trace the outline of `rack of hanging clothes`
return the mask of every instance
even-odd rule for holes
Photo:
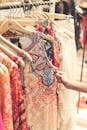
[[[25,94],[25,99],[27,115],[28,126],[29,128],[34,127],[34,129],[43,128],[44,121],[41,117],[42,113],[46,113],[47,107],[51,108],[51,109],[49,115],[44,116],[44,119],[48,118],[52,125],[52,129],[56,127],[57,127],[57,117],[54,118],[53,117],[54,123],[53,125],[52,122],[53,122],[52,119],[51,121],[49,117],[50,116],[53,116],[53,114],[51,115],[51,112],[52,110],[55,115],[54,111],[54,109],[57,113],[57,105],[54,103],[57,103],[56,92],[57,85],[57,81],[55,77],[55,69],[53,69],[51,65],[53,61],[51,61],[54,56],[53,55],[53,47],[49,40],[46,41],[46,39],[43,40],[41,37],[42,37],[42,33],[36,32],[31,35],[22,35],[20,41],[23,42],[22,45],[23,50],[29,51],[29,52],[33,58],[33,60],[32,65],[28,63],[31,61],[25,60],[25,62],[24,73],[20,73],[22,74],[20,75],[24,74],[24,75],[22,79],[24,80],[24,84],[22,84],[23,90]],[[18,43],[16,35],[14,38],[14,32],[12,36],[12,32],[7,32],[3,34],[2,34],[5,38],[10,40],[11,42],[13,41],[17,41]],[[18,129],[19,127],[18,125],[20,124],[21,129],[27,129],[22,127],[21,121],[21,119],[19,123],[17,122],[19,121],[14,118],[15,119],[14,122],[13,129]],[[44,125],[45,129],[50,125],[46,119],[46,124]],[[12,77],[15,78],[16,75],[17,77],[17,72],[15,72],[15,75],[12,71]],[[36,113],[39,112],[38,114],[40,114],[40,117],[32,112],[37,111]],[[22,98],[23,97],[19,94],[18,95],[18,99]],[[45,53],[45,48],[48,53],[48,57]],[[47,83],[46,78],[49,74],[48,80],[49,80]],[[12,84],[12,88],[17,87],[14,85],[16,84]],[[41,118],[41,120],[37,123],[37,121],[36,119],[38,119]],[[18,94],[21,91],[19,90],[17,85]],[[36,97],[36,101],[34,100],[33,102],[33,98]],[[41,100],[40,102],[40,97],[44,97]],[[18,102],[23,105],[22,102],[24,101]],[[34,102],[38,102],[36,106]],[[16,115],[16,110],[14,113],[14,115]],[[12,128],[7,128],[10,130],[12,130]],[[16,97],[12,95],[13,99],[14,98]],[[54,108],[52,108],[51,107],[53,104]],[[15,110],[15,106],[13,106],[14,110]],[[17,125],[15,122],[15,121],[19,124]],[[12,83],[13,83],[13,80],[11,78]],[[0,43],[3,45],[6,43],[6,41],[4,44]],[[16,79],[14,79],[15,81],[17,83]],[[23,48],[23,44],[25,48]],[[32,110],[32,106],[33,104],[33,108]],[[18,81],[20,81],[19,78]],[[56,116],[57,116],[57,114],[56,112]],[[4,49],[3,50],[5,53]],[[31,116],[32,113],[32,118]],[[33,121],[35,122],[30,122]],[[24,121],[23,124],[24,126]],[[6,126],[5,128],[7,129]],[[14,43],[16,42],[12,42]],[[31,49],[32,47],[32,51]],[[13,93],[15,93],[14,91]],[[45,102],[44,100],[45,98]],[[9,124],[11,124],[10,122]],[[33,123],[33,127],[32,125]],[[39,124],[40,126],[38,126]],[[27,44],[28,43],[30,44]],[[33,94],[35,95],[32,95]],[[47,96],[48,95],[50,96]],[[24,112],[24,109],[23,110]],[[39,111],[38,110],[39,108]]]
[[[22,0],[15,2],[16,1],[10,2],[6,1],[8,2],[4,4],[4,1],[3,3],[2,1],[3,4],[0,5],[0,10],[6,9],[10,9],[11,8],[10,5],[11,3],[13,6],[13,8],[23,8],[24,12],[28,10],[32,10],[30,9],[34,6],[38,6],[43,5],[41,6],[45,5],[49,5],[49,6],[53,4],[53,2],[47,1],[42,2],[44,1],[41,2],[38,2],[34,1],[36,2],[31,2],[27,0],[28,1],[20,1]]]
[[[73,126],[74,122],[74,118],[71,117],[75,111],[73,97],[75,97],[75,93],[67,90],[57,82],[56,75],[56,71],[60,70],[64,70],[68,76],[72,76],[76,70],[75,66],[76,62],[76,54],[74,38],[73,33],[69,33],[69,30],[67,30],[67,27],[62,27],[61,22],[63,23],[65,21],[70,24],[73,31],[73,24],[71,24],[72,16],[67,16],[63,14],[59,14],[43,12],[39,12],[31,11],[27,16],[19,18],[15,17],[5,18],[0,20],[0,49],[5,55],[9,57],[11,61],[15,62],[16,60],[16,65],[18,68],[19,73],[19,77],[17,79],[17,71],[13,68],[15,70],[10,72],[10,84],[12,93],[11,94],[12,100],[9,98],[12,102],[12,106],[11,111],[12,111],[11,120],[10,120],[13,124],[7,129],[4,122],[2,122],[4,127],[8,130],[18,130],[16,129],[26,130],[30,129],[31,130],[58,130],[56,129],[65,130],[71,130]],[[2,63],[6,63],[4,65],[10,66],[11,63],[9,63],[4,60]],[[21,90],[17,88],[21,85]],[[13,58],[16,54],[17,58]],[[11,51],[8,53],[7,52],[7,50]],[[2,120],[6,118],[1,118]],[[66,59],[68,59],[68,63]],[[68,99],[72,99],[72,101]],[[16,103],[20,103],[16,105]],[[73,108],[73,112],[71,112]],[[3,79],[2,82],[3,84]],[[22,95],[21,93],[22,90]],[[1,114],[2,116],[2,111]]]
[[[26,120],[26,116],[24,102],[23,91],[23,87],[21,81],[21,77],[22,79],[20,72],[21,72],[19,68],[24,68],[25,64],[23,58],[26,57],[31,63],[32,61],[32,59],[30,55],[23,50],[18,48],[19,47],[13,46],[11,48],[10,43],[12,46],[12,43],[10,42],[2,36],[0,34],[0,69],[1,71],[0,76],[1,80],[0,81],[1,85],[0,102],[0,118],[2,122],[0,122],[0,129],[2,130],[6,129],[7,130],[12,130],[23,129],[27,130],[28,128]],[[17,55],[20,54],[20,56]]]
[[[15,14],[15,18],[17,16],[18,17],[19,16],[23,16],[21,17],[25,16],[25,14],[29,13],[31,10],[36,9],[42,12],[42,11],[49,12],[54,12],[54,5],[55,3],[51,1],[45,1],[41,0],[40,2],[39,0],[37,1],[25,0],[21,1],[23,0],[16,1],[18,0],[14,1],[16,0],[9,1],[11,0],[5,1],[5,0],[2,2],[1,0],[0,5],[0,10],[2,11],[3,9],[3,12],[2,17],[3,15],[4,14],[4,15],[8,16],[9,13],[11,17],[11,13],[13,17]],[[5,14],[4,13],[6,11],[4,10],[8,10]],[[0,15],[1,17],[1,12]]]

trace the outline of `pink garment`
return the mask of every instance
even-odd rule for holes
[[[11,98],[11,94],[10,83],[10,79],[8,70],[5,65],[1,64],[3,65],[0,64],[0,106],[2,118],[5,129],[6,130],[13,130],[13,126],[12,111],[12,107],[11,104],[12,106]],[[2,72],[1,70],[2,68]]]
[[[5,130],[4,125],[2,120],[2,116],[0,111],[0,130]]]
[[[7,113],[9,113],[11,112],[11,118],[10,116],[8,119],[11,120],[12,124],[10,123],[8,124],[13,126],[13,129],[10,128],[9,130],[25,130],[29,129],[27,127],[26,116],[25,112],[24,99],[22,89],[21,83],[20,76],[19,72],[18,67],[12,60],[3,53],[0,53],[0,62],[1,62],[7,67],[9,71],[10,81],[10,87],[11,91],[10,95],[9,100],[11,100],[11,103],[8,103],[12,106],[11,107],[9,110],[10,112]],[[10,93],[9,89],[8,90]],[[8,130],[7,128],[6,130]]]

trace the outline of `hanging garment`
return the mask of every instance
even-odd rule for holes
[[[8,70],[6,66],[0,63],[0,72],[3,72],[1,73],[0,74],[0,109],[2,117],[3,124],[5,129],[3,130],[13,130],[13,123],[12,112],[12,108],[11,95],[10,80],[10,78]],[[1,61],[1,56],[0,59]]]
[[[87,46],[87,26],[83,26],[83,44],[86,44]]]
[[[87,52],[87,18],[85,14],[85,12],[87,11],[83,10],[85,11],[84,14],[84,15],[81,16],[81,20],[82,18],[81,23],[82,26],[81,27],[80,40],[83,47],[83,49],[84,47]]]
[[[60,62],[59,57],[58,57],[61,52],[61,45],[60,41],[56,38],[55,33],[52,26],[52,25],[51,21],[50,24],[46,27],[41,27],[37,26],[36,29],[36,31],[42,32],[46,34],[47,36],[47,34],[51,35],[54,39],[54,41],[51,46],[52,46],[49,51],[47,51],[47,54],[50,55],[52,54],[52,58],[51,57],[52,61],[52,64],[57,67],[61,66],[60,65]],[[53,49],[52,50],[51,49],[52,47]],[[53,54],[52,51],[53,50]],[[48,54],[49,53],[51,54]]]
[[[51,47],[50,43],[50,41],[48,45],[48,41],[42,39],[41,34],[42,33],[36,32],[30,37],[28,35],[27,39],[26,44],[23,42],[23,38],[20,40],[23,48],[25,50],[32,56],[33,60],[32,64],[27,61],[24,62],[26,62],[26,66],[24,71],[25,83],[26,88],[25,91],[25,98],[27,121],[30,129],[35,130],[57,130],[58,126],[58,98],[56,93],[57,91],[58,83],[55,76],[54,68],[49,64],[49,60],[47,60],[46,53],[47,48]],[[48,59],[50,59],[49,57]]]
[[[54,30],[52,22],[51,21],[48,27],[49,36],[50,34],[54,39],[53,45],[54,55],[52,64],[57,67],[59,68],[61,63],[60,60],[60,56],[62,48],[61,50],[61,44],[60,40],[56,37],[55,30]]]
[[[59,93],[59,104],[62,104],[60,105],[59,106],[59,111],[60,125],[59,130],[74,130],[75,128],[77,107],[76,109],[76,101],[78,97],[77,94],[79,93],[72,90],[69,90],[62,86],[64,85],[61,85],[61,91]],[[76,49],[75,40],[73,38],[69,37],[70,36],[64,33],[66,32],[61,31],[61,29],[54,25],[54,29],[57,37],[58,37],[59,40],[60,38],[62,49],[62,55],[63,59],[62,57],[61,67],[60,69],[65,72],[65,75],[71,79],[72,79],[72,78],[76,80],[77,76],[77,66]],[[65,26],[66,28],[66,25]]]
[[[18,67],[14,62],[3,53],[0,53],[0,62],[1,62],[8,68],[10,76],[10,87],[11,91],[10,95],[11,93],[10,97],[11,95],[10,99],[12,99],[12,104],[11,102],[12,108],[12,117],[11,121],[13,122],[13,126],[12,124],[14,130],[23,130],[21,129],[25,130],[29,129],[27,127],[26,116],[25,111],[24,100],[22,88],[21,83],[20,76],[19,72]],[[10,129],[9,130],[13,130],[11,129]],[[11,124],[10,122],[9,124]],[[5,129],[7,130],[9,129]]]
[[[44,42],[40,36],[41,33],[35,33],[35,34],[31,36],[27,35],[26,35],[22,37],[21,36],[19,41],[21,45],[22,49],[23,49],[29,52],[29,54],[31,54],[34,59],[35,60],[39,60],[36,62],[38,63],[33,63],[33,67],[37,66],[34,64],[38,64],[39,64],[38,62],[43,62],[41,63],[43,67],[43,63],[49,65],[45,65],[46,68],[47,66],[47,70],[43,72],[41,72],[41,76],[40,74],[37,76],[36,76],[38,68],[37,70],[37,68],[33,68],[32,74],[33,73],[34,73],[32,77],[38,81],[37,85],[37,89],[39,87],[38,84],[41,84],[39,82],[42,82],[41,80],[42,74],[43,76],[43,81],[45,84],[45,86],[47,86],[46,83],[50,84],[52,84],[50,83],[54,81],[54,71],[52,70],[51,74],[50,71],[52,69],[52,65],[50,68],[49,62],[46,59],[45,52],[46,54],[48,59],[51,63],[52,64],[54,65],[55,63],[55,66],[59,67],[59,58],[58,60],[59,51],[56,50],[60,48],[56,48],[58,47],[58,42],[55,42],[55,44],[53,43],[48,42],[50,41],[44,40]],[[55,80],[56,81],[55,84],[51,85],[48,86],[54,86],[52,85],[56,86],[52,88],[55,90],[52,90],[54,94],[53,95],[55,98],[54,103],[53,101],[53,105],[55,102],[56,106],[54,110],[53,106],[48,116],[47,117],[47,113],[45,117],[44,115],[45,123],[43,120],[42,122],[43,119],[41,119],[41,121],[37,123],[37,121],[34,121],[35,120],[37,119],[30,118],[29,117],[31,112],[30,111],[27,113],[28,117],[27,119],[28,119],[29,128],[31,128],[31,127],[36,130],[40,129],[41,130],[42,128],[46,130],[52,129],[56,130],[58,127],[58,123],[57,119],[58,120],[57,116],[58,114],[57,110],[58,104],[58,100],[57,96],[58,96],[56,93],[57,89],[56,91],[58,84],[57,86],[57,81]],[[26,76],[27,74],[30,70],[29,71],[30,65],[28,61],[27,64],[25,68],[26,68],[25,71],[25,85],[23,86],[29,86],[29,81],[32,81],[28,79],[30,78],[31,80],[31,76]],[[43,107],[43,113],[42,112],[41,110],[40,115],[43,115],[46,111],[46,110],[47,108],[47,112],[48,112],[48,107],[49,109],[50,108],[52,104],[49,104],[50,97],[50,95],[48,99],[46,96],[46,104],[49,106],[44,109]],[[48,29],[48,33],[50,33],[50,35],[54,35],[52,31],[53,31],[51,26],[47,27],[49,28],[45,28]],[[35,46],[36,48],[36,52],[35,53],[36,54],[34,54],[31,53],[32,51],[29,51],[33,49],[34,49],[35,49]],[[55,57],[54,58],[54,53],[57,52],[57,56],[58,62],[57,61]],[[48,80],[47,82],[46,77],[49,77],[50,79],[50,80]],[[41,94],[40,92],[39,99],[42,93],[43,96],[43,91]],[[34,126],[33,128],[32,126],[32,122],[33,121]],[[56,112],[57,113],[56,116],[53,114]],[[52,115],[53,119],[50,119],[50,115],[51,117]],[[36,47],[37,44],[39,41],[38,47],[37,47]],[[40,116],[38,116],[39,121],[40,120]],[[42,44],[43,42],[44,44],[44,46],[42,46]],[[34,84],[33,80],[31,84]],[[28,96],[26,96],[26,99],[28,99]],[[52,81],[51,81],[51,77],[53,78]],[[37,54],[39,53],[43,53],[43,54]],[[38,67],[39,69],[39,65],[37,65]],[[42,86],[44,86],[43,83],[42,84]],[[55,120],[54,121],[54,116],[55,118]],[[31,123],[31,125],[30,126],[30,121]],[[40,57],[39,55],[40,55],[42,56]],[[45,125],[44,126],[44,127],[41,126]],[[43,69],[41,70],[42,71],[43,71]],[[34,53],[34,50],[33,51],[33,52]],[[55,49],[56,51],[54,51]],[[45,69],[46,69],[45,67],[44,70]],[[40,73],[40,71],[38,72]],[[38,76],[38,80],[37,78]],[[28,91],[30,91],[29,89]],[[53,111],[55,110],[55,112]],[[52,124],[53,122],[53,126]],[[46,33],[46,30],[45,31]],[[42,43],[41,42],[42,40]],[[40,81],[39,80],[40,78]],[[30,97],[29,98],[30,100]],[[30,105],[31,107],[31,104]],[[54,112],[51,112],[52,111]],[[46,118],[48,119],[45,119]],[[53,121],[50,121],[51,120]]]
[[[1,111],[0,114],[0,130],[5,130],[2,118]]]
[[[86,46],[86,51],[87,49],[87,27],[86,26],[82,26],[80,37],[80,40],[83,47],[85,43]]]

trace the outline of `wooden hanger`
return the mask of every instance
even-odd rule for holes
[[[15,20],[11,19],[7,19],[3,21],[0,27],[0,34],[2,34],[6,32],[10,29],[12,29],[16,30],[25,34],[28,33],[30,35],[33,33],[31,31],[26,29],[22,26]]]
[[[27,15],[26,16],[27,18],[38,19],[36,20],[41,19],[48,19],[48,17],[42,12],[36,11],[32,11]]]
[[[13,29],[20,32],[26,34],[31,35],[35,32],[34,31],[27,29],[20,25],[16,20],[12,19],[7,19],[3,21],[0,27],[0,34],[2,34],[11,29]],[[52,42],[54,41],[54,38],[52,36],[48,35],[42,33],[42,38],[46,39]]]
[[[23,67],[25,67],[25,63],[24,62],[21,58],[17,56],[11,51],[2,45],[0,43],[0,49],[9,57],[18,64],[19,64]]]
[[[9,41],[7,39],[0,35],[0,41],[7,45],[8,47],[12,49],[19,55],[20,54],[21,55],[25,55],[25,56],[28,60],[32,62],[32,57],[26,52],[22,49],[21,49],[18,47],[14,45]]]
[[[41,12],[37,11],[39,12],[34,12],[34,15],[38,15],[37,14],[42,17],[39,18],[43,19],[52,20],[59,19],[57,20],[62,20],[68,18],[72,18],[72,16],[70,15],[63,14],[57,13],[53,13],[45,12]],[[30,17],[31,14],[32,16],[32,13],[31,13],[25,17]]]
[[[14,17],[13,20],[16,20],[20,25],[24,27],[29,26],[34,26],[40,24],[44,24],[48,25],[48,20],[44,19],[32,19],[34,18],[31,19],[27,17],[21,18]],[[0,20],[0,27],[1,25],[6,19],[1,19]],[[7,19],[8,20],[8,17]],[[10,21],[10,18],[9,19]],[[12,18],[11,17],[11,19],[12,19]]]
[[[66,15],[64,14],[52,13],[44,12],[44,13],[48,18],[50,20],[58,19],[59,20],[67,18],[66,17]]]

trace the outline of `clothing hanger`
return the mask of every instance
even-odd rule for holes
[[[14,50],[17,54],[21,56],[25,56],[28,60],[32,62],[32,57],[26,52],[22,49],[21,49],[18,47],[14,45],[9,41],[1,35],[0,36],[0,41],[7,45],[8,47]]]
[[[2,45],[0,43],[0,49],[9,57],[18,64],[19,64],[23,67],[25,67],[25,63],[24,62],[21,58],[17,56],[11,51]]]
[[[48,21],[45,19],[35,19],[31,18],[31,19],[27,17],[22,18],[21,16],[21,18],[17,17],[11,18],[12,17],[8,18],[6,18],[10,20],[11,19],[16,20],[20,25],[24,27],[29,26],[34,26],[40,24],[47,24],[48,26]],[[7,20],[5,19],[0,19],[0,26],[2,24],[4,20]]]
[[[69,15],[69,16],[65,14],[55,13],[42,12],[49,18],[47,19],[53,20],[58,19],[59,20],[63,20],[71,17],[73,17]]]
[[[35,32],[34,31],[27,29],[20,25],[16,20],[12,19],[7,19],[3,21],[0,27],[0,34],[2,34],[9,30],[9,29],[13,29],[20,32],[24,34],[31,35]],[[42,34],[42,38],[43,38],[52,42],[54,41],[54,38],[52,36],[44,34],[43,32]]]
[[[73,16],[69,15],[57,13],[53,13],[45,12],[41,12],[37,11],[39,12],[34,12],[34,14],[35,15],[39,14],[37,15],[42,16],[40,18],[42,19],[55,20],[55,19],[62,20],[69,18],[73,18],[71,17]],[[32,14],[33,12],[29,12],[31,13],[25,17],[29,17],[30,19],[30,16],[34,15]]]
[[[26,16],[27,18],[38,19],[48,19],[46,15],[42,12],[38,11],[30,11],[30,13]]]
[[[32,35],[32,32],[31,31],[26,29],[17,22],[16,20],[12,19],[7,19],[3,21],[0,27],[0,31],[1,29],[0,34],[2,34],[9,30],[9,29],[13,29],[16,30],[25,34],[28,33],[30,35]]]

